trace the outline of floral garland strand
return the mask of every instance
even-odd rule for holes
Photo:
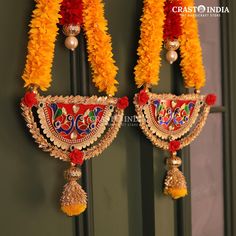
[[[182,34],[181,23],[181,16],[179,12],[173,12],[173,7],[177,7],[181,6],[181,4],[180,0],[172,0],[174,1],[167,0],[165,3],[164,9],[165,17],[164,29],[163,38],[165,40],[170,39],[168,40],[173,40],[178,39],[181,34]]]
[[[69,24],[80,25],[83,23],[82,12],[83,8],[82,4],[82,0],[63,0],[62,4],[61,5],[61,9],[60,14],[62,17],[60,20],[60,24],[63,25]]]
[[[141,21],[141,34],[139,43],[139,47],[137,53],[139,57],[138,62],[135,68],[135,81],[138,87],[148,84],[157,85],[159,81],[159,75],[161,60],[160,54],[162,46],[163,38],[163,28],[165,17],[163,9],[164,7],[165,0],[144,0],[144,4],[143,15]]]
[[[113,96],[117,90],[116,86],[118,83],[115,78],[117,74],[118,69],[115,64],[113,57],[111,41],[111,37],[108,33],[107,21],[104,16],[104,4],[99,0],[82,0],[83,4],[83,24],[87,40],[88,59],[91,64],[93,75],[93,81],[100,92],[105,92],[109,95]]]
[[[44,0],[37,0],[36,8],[33,12],[32,19],[30,25],[31,28],[29,32],[28,52],[25,69],[22,78],[25,82],[25,87],[32,85],[38,86],[41,90],[46,91],[50,86],[51,80],[51,72],[54,55],[55,42],[58,30],[57,25],[59,22],[60,14],[59,16],[60,7],[62,0],[56,0],[52,1]]]
[[[180,37],[180,52],[182,60],[180,64],[181,66],[182,72],[185,82],[185,86],[189,88],[192,87],[199,89],[205,85],[205,72],[202,59],[202,51],[199,38],[198,31],[198,26],[196,18],[194,16],[190,16],[191,13],[186,13],[181,16],[182,28],[182,34]],[[183,6],[189,7],[194,6],[194,0],[182,0]]]

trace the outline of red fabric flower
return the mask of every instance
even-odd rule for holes
[[[206,104],[210,106],[214,105],[216,101],[217,98],[215,94],[211,94],[207,95],[207,96],[205,100]]]
[[[74,149],[69,155],[69,157],[72,163],[78,165],[76,164],[82,165],[84,160],[83,161],[84,154],[83,152],[77,149]]]
[[[23,103],[27,106],[31,108],[35,105],[37,105],[38,101],[37,102],[36,94],[33,92],[27,91],[29,92],[26,92],[23,99]]]
[[[60,15],[63,17],[60,19],[60,23],[61,25],[70,24],[81,24],[83,23],[82,12],[83,8],[82,4],[82,0],[63,0],[62,5],[61,3]]]
[[[170,141],[169,146],[169,151],[171,152],[175,152],[180,149],[180,141],[174,140],[172,141]]]
[[[146,91],[145,90],[141,90],[139,94],[138,95],[138,101],[139,105],[144,105],[148,102],[149,98],[149,97]]]
[[[164,40],[168,39],[171,40],[178,39],[178,37],[182,34],[181,23],[181,17],[180,12],[175,12],[173,11],[173,7],[177,7],[182,5],[181,4],[180,0],[174,0],[172,1],[167,1],[165,2],[164,11],[165,15],[164,28],[163,36]]]
[[[127,96],[123,97],[119,99],[118,100],[117,107],[120,109],[126,109],[129,105],[129,101]]]

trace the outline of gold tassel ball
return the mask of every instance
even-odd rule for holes
[[[177,199],[183,197],[187,195],[187,186],[185,178],[183,174],[178,168],[181,164],[182,163],[181,159],[173,154],[168,160],[167,158],[167,165],[169,169],[167,173],[167,174],[164,185],[165,185],[164,192],[164,194],[171,196],[173,199]]]
[[[68,181],[68,183],[64,185],[64,190],[61,199],[61,210],[69,216],[75,216],[80,214],[85,211],[85,210],[87,206],[87,196],[85,192],[82,188],[78,183],[77,181],[81,176],[81,170],[76,167],[72,166],[72,167],[65,171],[65,177]]]

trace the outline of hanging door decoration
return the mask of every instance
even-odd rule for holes
[[[200,133],[205,124],[211,107],[216,102],[216,97],[214,94],[204,95],[200,95],[200,90],[205,84],[205,72],[202,60],[202,52],[199,39],[197,23],[195,16],[191,13],[179,13],[173,10],[179,7],[194,7],[194,0],[162,0],[158,1],[144,0],[144,6],[143,15],[141,21],[141,37],[139,43],[138,54],[139,58],[135,70],[135,81],[138,88],[144,87],[140,91],[134,98],[134,103],[141,129],[154,146],[170,151],[170,156],[167,160],[167,167],[169,168],[165,181],[164,193],[176,199],[187,195],[187,185],[183,174],[178,168],[181,164],[181,160],[177,155],[177,151],[190,144]],[[159,74],[161,63],[161,59],[160,55],[163,45],[166,52],[166,60],[172,65],[178,58],[178,48],[181,60],[180,64],[186,88],[194,88],[195,92],[191,94],[185,94],[178,96],[171,94],[155,94],[150,91],[151,86],[158,85],[159,79]]]
[[[104,16],[104,4],[99,0],[59,0],[51,1],[37,0],[36,8],[33,12],[29,34],[28,53],[24,73],[22,77],[25,83],[27,90],[21,102],[21,106],[26,123],[29,130],[36,142],[43,151],[48,152],[51,156],[70,163],[70,168],[65,171],[65,177],[68,182],[65,186],[61,199],[61,209],[69,216],[79,215],[86,209],[87,201],[87,195],[77,181],[81,176],[81,171],[79,167],[87,160],[101,154],[112,142],[116,137],[121,126],[124,114],[124,110],[128,105],[128,97],[118,98],[114,97],[117,87],[118,81],[115,79],[118,69],[113,58],[111,42],[111,38],[107,31],[107,22]],[[42,96],[38,90],[46,91],[50,87],[51,81],[51,71],[54,54],[55,42],[60,24],[63,29],[63,33],[67,36],[65,40],[65,46],[72,51],[76,49],[79,43],[76,36],[79,34],[82,26],[87,42],[88,59],[90,63],[92,70],[93,81],[100,92],[104,92],[108,95],[103,97],[95,96]]]

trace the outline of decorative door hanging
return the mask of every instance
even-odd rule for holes
[[[173,11],[173,8],[178,9],[178,7],[194,7],[194,0],[160,0],[156,1],[150,0],[144,0],[144,4],[143,15],[141,21],[141,37],[139,43],[138,54],[139,58],[135,70],[135,81],[138,88],[144,87],[134,98],[134,103],[141,129],[153,145],[164,150],[169,150],[170,156],[167,160],[167,165],[169,169],[165,181],[164,193],[176,199],[187,195],[187,187],[184,175],[178,168],[181,164],[181,160],[177,155],[177,151],[190,144],[200,133],[207,119],[210,110],[210,106],[215,104],[216,96],[212,94],[206,95],[200,95],[200,90],[205,84],[205,73],[202,61],[202,53],[199,39],[197,22],[195,16],[191,13],[185,13],[181,14]],[[186,88],[195,88],[194,94],[185,94],[178,96],[171,94],[157,94],[150,92],[151,85],[158,85],[161,60],[160,55],[163,43],[167,51],[166,58],[171,65],[178,57],[176,50],[180,49],[181,62],[180,64]]]
[[[117,90],[116,86],[118,83],[115,79],[118,69],[113,58],[111,42],[111,38],[107,31],[107,22],[104,16],[104,4],[99,0],[55,0],[51,1],[43,0],[36,0],[36,8],[33,12],[29,34],[28,53],[24,73],[22,77],[25,83],[27,90],[24,97],[21,102],[23,113],[27,126],[36,142],[43,151],[49,152],[51,156],[70,163],[71,167],[65,171],[65,177],[69,182],[64,186],[64,190],[61,199],[61,210],[70,216],[81,214],[86,209],[87,199],[86,194],[77,181],[81,176],[81,172],[78,166],[82,165],[83,161],[99,155],[110,145],[116,136],[121,126],[125,109],[128,105],[128,98],[124,97],[120,99],[113,97]],[[51,80],[51,70],[53,61],[55,42],[58,31],[58,24],[63,25],[63,32],[67,37],[65,41],[65,45],[68,49],[73,50],[78,46],[78,41],[76,37],[80,32],[82,26],[86,36],[87,42],[88,59],[92,68],[93,81],[100,92],[105,92],[107,96],[101,97],[93,96],[89,97],[83,96],[44,96],[40,95],[39,90],[46,91],[50,86]]]

